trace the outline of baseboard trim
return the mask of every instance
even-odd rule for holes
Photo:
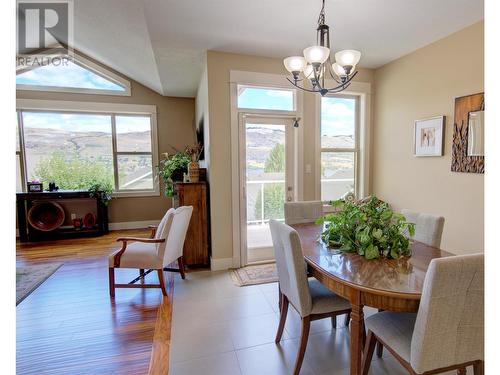
[[[211,258],[211,270],[213,271],[226,270],[232,268],[233,268],[233,258],[223,258],[217,259]]]
[[[119,222],[109,223],[109,230],[117,230],[138,229],[146,228],[150,225],[158,225],[160,221],[161,220],[148,220],[144,221],[139,221]]]

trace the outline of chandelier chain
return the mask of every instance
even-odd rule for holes
[[[318,19],[318,25],[324,25],[326,21],[325,18],[325,0],[322,0],[322,6]]]

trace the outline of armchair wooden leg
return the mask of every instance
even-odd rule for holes
[[[282,300],[281,304],[280,319],[276,336],[275,341],[275,343],[279,343],[281,339],[285,325],[289,304],[289,302],[286,296],[280,293]]]
[[[367,375],[368,373],[373,356],[373,354],[375,347],[378,342],[375,335],[370,331],[368,331],[368,333],[364,350],[364,353],[362,361],[362,370],[361,374],[363,375]]]
[[[473,374],[476,375],[484,375],[484,363],[483,361],[479,361],[473,364]]]
[[[300,344],[295,364],[294,375],[299,375],[301,367],[304,357],[308,341],[309,332],[310,328],[310,316],[302,318],[302,322],[301,337]]]
[[[167,296],[167,290],[166,292],[165,282],[164,278],[163,269],[159,269],[157,270],[158,274],[158,277],[161,289],[164,296]]]
[[[181,276],[182,279],[185,279],[185,272],[184,261],[183,256],[182,256],[178,258],[178,263],[179,269]]]
[[[350,312],[346,314],[345,319],[344,325],[347,327],[348,325],[349,327],[351,316]]]
[[[332,328],[336,329],[337,327],[337,318],[336,316],[332,316],[331,318]]]
[[[377,342],[376,347],[376,354],[378,358],[381,358],[383,354],[383,345],[379,342]]]
[[[282,304],[283,296],[281,292],[280,286],[279,285],[279,281],[278,283],[278,294],[279,298],[278,302],[279,306],[279,309],[280,313],[282,309]]]
[[[110,297],[115,297],[115,283],[114,268],[110,267],[109,270],[109,289]]]
[[[144,269],[140,269],[139,271],[139,275],[142,277],[144,277],[145,273]]]

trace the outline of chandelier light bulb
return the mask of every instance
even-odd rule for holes
[[[304,69],[303,73],[306,78],[310,80],[315,79],[314,72],[314,68],[311,64],[307,64],[305,68]],[[323,74],[323,70],[321,68],[318,73],[317,71],[318,78],[321,78]]]
[[[337,63],[332,64],[332,69],[337,76],[341,78],[347,76],[346,70],[336,62]]]
[[[284,64],[286,69],[291,73],[299,73],[303,71],[306,65],[306,62],[304,57],[300,56],[292,56],[284,59]]]
[[[360,60],[361,54],[359,51],[353,50],[344,50],[337,52],[335,55],[335,59],[338,64],[342,67],[347,67],[347,66],[354,68]]]
[[[305,49],[304,49],[303,53],[306,61],[311,64],[323,64],[328,58],[330,54],[330,49],[326,47],[320,46],[312,46]]]

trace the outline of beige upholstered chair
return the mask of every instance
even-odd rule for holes
[[[382,312],[369,317],[365,321],[368,333],[363,360],[363,375],[367,375],[376,342],[381,342],[411,374],[435,374],[456,369],[465,375],[465,367],[473,365],[475,375],[483,375],[484,341],[484,255],[476,254],[435,259],[431,261],[423,286],[423,291],[418,314],[406,313]]]
[[[281,339],[286,320],[289,305],[290,303],[299,314],[302,321],[301,340],[295,364],[294,375],[299,374],[306,349],[311,321],[329,317],[333,320],[339,315],[349,313],[351,308],[349,301],[342,298],[331,292],[317,280],[308,280],[300,240],[297,232],[287,225],[271,219],[270,225],[280,286],[280,291],[282,295],[280,312],[280,320],[275,341],[277,344]]]
[[[408,221],[416,224],[415,233],[412,239],[434,247],[440,247],[445,218],[444,217],[423,213],[419,213],[408,209],[404,209],[400,212],[405,216]]]
[[[284,207],[285,220],[286,224],[291,225],[291,224],[310,223],[314,222],[323,215],[323,203],[320,201],[301,201],[299,202],[285,202]]]
[[[123,237],[116,239],[122,242],[122,248],[116,251],[109,256],[109,285],[111,298],[115,296],[115,288],[161,288],[163,294],[167,296],[165,285],[163,271],[171,271],[180,272],[183,279],[185,278],[183,258],[183,245],[193,209],[191,206],[184,206],[176,209],[172,208],[167,211],[157,228],[153,230],[151,238]],[[114,273],[115,268],[132,268],[139,269],[140,273],[138,277],[127,284],[115,284]],[[138,281],[154,270],[158,271],[159,284],[134,284]],[[167,268],[167,265],[177,260],[180,267],[177,269]],[[145,268],[149,271],[144,272]]]
[[[415,223],[415,235],[411,239],[421,242],[427,245],[439,248],[441,243],[441,239],[444,225],[444,217],[434,215],[425,213],[421,213],[407,209],[402,209],[401,213],[404,215],[408,222]],[[380,358],[383,354],[383,345],[377,342],[377,356]]]

